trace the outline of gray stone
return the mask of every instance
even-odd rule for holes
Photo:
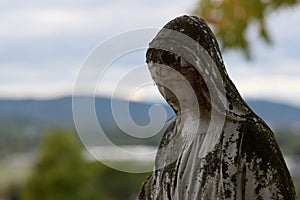
[[[173,108],[177,116],[176,120],[166,130],[161,141],[156,158],[155,169],[142,187],[138,199],[143,200],[161,200],[232,199],[296,199],[294,186],[280,150],[272,132],[265,122],[256,115],[244,101],[227,74],[215,36],[204,20],[194,16],[181,16],[167,23],[150,44],[147,54],[147,63],[153,79],[162,95]]]

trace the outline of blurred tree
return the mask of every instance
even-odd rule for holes
[[[288,155],[299,155],[300,151],[300,138],[298,133],[295,133],[292,131],[287,127],[280,127],[282,128],[277,128],[275,131],[275,135],[278,142],[282,150],[283,154]]]
[[[82,150],[72,134],[64,131],[54,131],[47,135],[43,142],[37,162],[33,169],[33,173],[24,186],[23,198],[26,200],[77,200],[107,200],[130,199],[134,199],[147,175],[145,174],[132,174],[118,171],[110,168],[98,162],[86,162],[81,155]],[[132,163],[122,163],[122,165],[128,165]]]
[[[56,131],[47,135],[42,145],[41,151],[37,162],[33,170],[33,174],[29,179],[25,186],[24,193],[24,199],[31,200],[74,200],[78,199],[79,200],[83,199],[82,195],[83,195],[82,189],[85,182],[85,172],[83,168],[85,164],[81,154],[81,149],[79,145],[72,135],[63,131]]]
[[[195,10],[194,9],[194,14],[199,15],[213,25],[215,33],[219,39],[223,49],[236,48],[241,49],[248,58],[250,58],[249,43],[249,39],[247,36],[246,31],[250,24],[255,23],[259,28],[259,35],[262,39],[268,43],[271,43],[270,35],[266,26],[265,20],[267,15],[272,12],[284,7],[297,5],[296,4],[300,1],[296,0],[200,0]]]
[[[92,200],[120,200],[125,199],[129,200],[131,199],[135,199],[138,192],[144,181],[149,174],[150,173],[143,173],[145,174],[139,173],[135,174],[131,173],[121,172],[106,166],[98,162],[94,162],[89,164],[89,170],[90,174],[89,183],[89,187],[86,187],[87,193],[90,194],[87,199]],[[131,163],[122,163],[122,165],[131,165]]]
[[[0,199],[2,199],[1,197],[2,197],[7,200],[19,200],[21,199],[20,194],[21,187],[20,186],[18,183],[10,182],[12,183],[8,183],[6,187],[5,187],[2,195],[0,194]]]

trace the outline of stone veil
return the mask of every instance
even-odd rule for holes
[[[194,16],[182,16],[176,18],[165,25],[149,45],[146,56],[146,60],[151,75],[161,94],[176,113],[176,118],[166,130],[161,141],[156,158],[155,169],[143,185],[137,199],[144,200],[170,200],[229,199],[296,199],[294,186],[281,152],[272,132],[265,122],[256,115],[243,100],[227,73],[216,38],[211,30],[204,20]]]

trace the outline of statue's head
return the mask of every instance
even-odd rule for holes
[[[217,95],[222,90],[224,77],[227,78],[227,74],[223,62],[217,40],[209,27],[204,20],[194,16],[182,16],[176,18],[165,25],[156,36],[150,44],[149,48],[146,55],[146,61],[153,79],[156,83],[160,92],[169,104],[174,108],[175,112],[185,109],[191,109],[197,105],[203,110],[211,110],[211,94]],[[226,91],[223,88],[223,93]]]

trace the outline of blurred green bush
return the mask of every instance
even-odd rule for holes
[[[24,200],[77,200],[87,200],[99,200],[103,199],[107,200],[130,199],[135,199],[136,196],[142,183],[146,178],[147,174],[132,174],[118,171],[110,168],[98,162],[87,162],[82,155],[82,149],[78,142],[73,135],[65,131],[55,131],[47,135],[42,145],[38,160],[33,169],[33,173],[28,179],[24,186],[22,195]]]

